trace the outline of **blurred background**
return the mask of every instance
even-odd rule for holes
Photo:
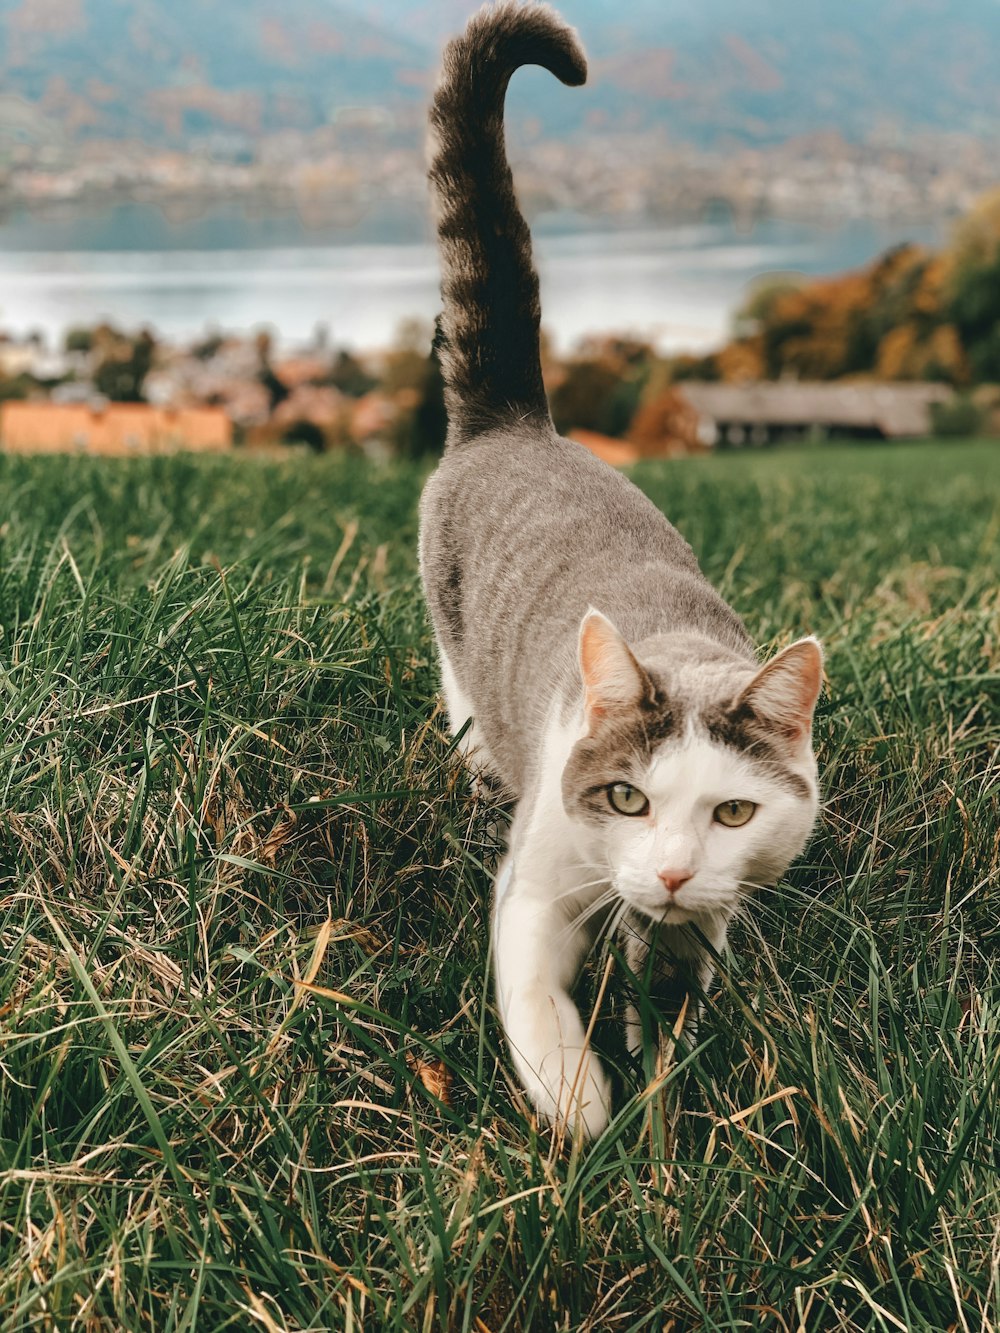
[[[542,277],[547,379],[557,422],[612,460],[813,435],[988,434],[1000,421],[1000,0],[632,0],[564,0],[560,10],[581,32],[592,64],[587,87],[571,91],[536,69],[517,74],[508,101],[509,146]],[[197,447],[360,447],[373,454],[433,452],[443,435],[440,383],[429,350],[439,280],[427,209],[422,148],[426,108],[442,44],[478,6],[465,0],[294,0],[0,0],[0,399],[7,404],[0,427],[7,448],[145,449],[167,432]],[[110,404],[149,409],[115,420]]]

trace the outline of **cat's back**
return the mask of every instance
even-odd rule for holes
[[[437,633],[458,667],[462,658],[502,657],[518,676],[531,668],[527,659],[572,654],[580,618],[590,605],[607,610],[633,641],[671,627],[699,629],[725,641],[744,640],[742,625],[703,576],[689,544],[639,488],[581,446],[551,432],[505,430],[484,436],[468,447],[448,451],[426,486],[421,504],[421,570]]]
[[[537,524],[548,534],[556,527],[586,524],[591,541],[605,528],[620,536],[634,534],[647,552],[657,552],[697,570],[697,563],[688,543],[640,489],[582,445],[549,432],[528,429],[521,433],[506,427],[481,437],[474,445],[448,451],[426,485],[421,505],[423,522],[431,527],[448,513],[461,511],[467,531],[493,532]]]
[[[499,574],[513,562],[526,587],[536,582],[554,557],[567,573],[607,557],[627,568],[630,559],[663,560],[679,570],[699,574],[697,563],[690,546],[640,489],[581,445],[550,433],[528,430],[522,433],[507,429],[484,436],[471,447],[448,451],[426,485],[421,503],[421,553],[425,580],[442,576],[436,560],[444,554],[461,556],[463,563]]]
[[[512,791],[520,790],[536,749],[537,733],[551,699],[574,687],[579,626],[589,606],[605,612],[633,644],[666,631],[693,631],[752,659],[752,648],[740,620],[703,576],[689,545],[667,519],[634,484],[585,449],[550,432],[505,429],[448,452],[426,485],[421,504],[421,573],[439,647],[487,741],[497,769]]]

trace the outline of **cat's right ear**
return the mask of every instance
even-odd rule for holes
[[[823,650],[818,640],[811,635],[789,645],[763,666],[737,699],[736,706],[747,705],[760,717],[766,720],[796,746],[806,743],[810,737],[814,710],[823,684]]]
[[[591,607],[581,622],[579,637],[579,660],[584,692],[584,707],[587,724],[590,731],[607,713],[636,707],[652,693],[652,684],[647,674],[635,658],[624,639],[612,623],[600,612]]]

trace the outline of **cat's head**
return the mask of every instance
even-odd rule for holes
[[[816,765],[811,746],[812,715],[822,683],[822,649],[813,637],[795,642],[758,669],[739,655],[695,637],[673,636],[647,640],[633,651],[607,618],[591,610],[580,625],[580,656],[585,734],[574,744],[562,776],[563,803],[570,818],[579,823],[590,858],[609,867],[619,897],[650,918],[672,926],[692,922],[708,930],[731,917],[754,887],[773,884],[802,850],[814,825],[819,803]]]

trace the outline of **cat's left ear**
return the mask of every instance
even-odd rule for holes
[[[584,708],[588,725],[591,729],[607,713],[637,707],[654,692],[649,676],[633,655],[625,640],[609,619],[591,607],[581,622],[579,638],[579,661],[584,690]]]
[[[790,645],[765,664],[736,700],[735,708],[746,705],[758,716],[776,727],[796,746],[809,739],[815,706],[822,687],[823,677],[823,653],[821,645],[815,637],[809,636]]]

